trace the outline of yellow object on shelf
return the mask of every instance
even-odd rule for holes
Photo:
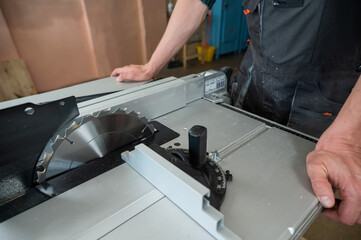
[[[213,60],[214,53],[215,51],[215,47],[211,46],[205,46],[205,50],[204,57],[205,62],[212,62]],[[202,53],[202,45],[198,45],[197,48],[197,53],[200,54]],[[199,62],[200,60],[201,62],[202,58],[200,55],[198,58]]]

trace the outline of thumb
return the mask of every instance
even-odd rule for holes
[[[307,171],[310,178],[313,190],[317,197],[321,203],[325,208],[332,208],[335,204],[335,199],[331,184],[328,179],[328,174],[326,166],[323,163],[321,159],[325,157],[318,153],[313,152],[308,155],[307,160]]]

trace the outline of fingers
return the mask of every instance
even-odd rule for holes
[[[331,208],[327,208],[323,209],[322,213],[329,218],[334,221],[339,221],[338,212],[339,206],[341,201],[338,199],[336,199],[334,206]]]
[[[115,81],[122,82],[129,79],[130,80],[137,80],[132,78],[134,78],[134,77],[131,70],[130,70],[128,66],[121,68],[115,68],[111,74],[112,77],[117,77]]]
[[[342,201],[338,201],[332,209],[324,209],[323,213],[328,217],[333,220],[335,221],[339,221],[347,225],[353,226],[356,223],[361,224],[361,205],[359,201],[355,201],[347,199],[343,199]]]
[[[337,212],[338,220],[345,224],[350,225],[354,225],[358,220],[360,216],[361,209],[360,198],[357,202],[357,199],[342,199],[342,200],[339,207]]]
[[[125,75],[120,73],[120,75],[119,73],[116,79],[117,82],[122,82],[126,80],[126,79]]]
[[[307,171],[311,181],[313,190],[320,201],[325,208],[323,212],[326,216],[333,220],[341,222],[348,225],[353,225],[356,223],[360,223],[361,217],[361,181],[357,178],[353,177],[353,171],[355,171],[356,166],[349,166],[337,155],[333,153],[322,151],[314,151],[307,156]],[[340,190],[341,201],[338,200],[335,204],[335,199],[330,182],[332,182],[334,186]]]
[[[144,66],[140,65],[129,65],[121,68],[117,68],[112,72],[111,76],[117,76],[116,81],[121,82],[126,80],[137,81],[142,81],[149,80],[152,76]]]
[[[326,167],[320,159],[321,156],[315,152],[311,152],[307,157],[307,171],[311,181],[312,187],[316,195],[321,203],[325,208],[329,208],[333,207],[335,203],[335,199],[333,191],[330,183],[328,180],[328,173]]]
[[[118,76],[121,72],[121,68],[116,68],[116,70],[115,68],[111,74],[111,78],[112,77]]]

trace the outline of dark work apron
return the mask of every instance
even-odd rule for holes
[[[248,9],[247,22],[251,41],[236,77],[232,79],[230,87],[232,104],[263,117],[267,118],[308,134],[319,137],[322,133],[332,123],[359,77],[361,69],[361,0],[243,0],[243,6]]]

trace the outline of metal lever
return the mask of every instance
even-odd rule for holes
[[[203,166],[206,162],[207,139],[207,130],[204,126],[195,125],[190,129],[188,133],[189,145],[189,160],[191,164],[195,167],[199,168]]]

